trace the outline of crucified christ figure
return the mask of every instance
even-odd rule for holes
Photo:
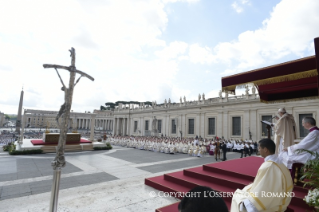
[[[71,54],[71,66],[67,67],[66,66],[56,65],[44,64],[43,67],[46,68],[54,68],[62,84],[62,86],[61,90],[64,91],[64,104],[61,106],[56,118],[57,123],[60,129],[60,134],[56,157],[55,161],[52,162],[52,166],[53,166],[55,170],[57,167],[64,167],[65,163],[64,154],[64,148],[65,144],[68,125],[68,121],[70,117],[70,111],[72,103],[73,91],[75,86],[84,75],[86,77],[93,81],[95,79],[83,72],[76,69],[75,64],[75,49],[71,47],[71,50],[69,50]],[[57,69],[60,69],[58,68],[68,70],[70,73],[69,87],[66,87]],[[78,81],[74,82],[76,73],[80,74],[80,77],[76,80]],[[61,125],[59,122],[59,118],[63,116],[62,123]]]
[[[60,129],[60,133],[58,145],[56,151],[56,155],[55,159],[51,162],[54,172],[52,190],[51,198],[50,211],[56,211],[57,207],[57,201],[61,171],[61,168],[65,166],[64,150],[68,128],[68,124],[70,116],[70,111],[72,103],[73,91],[75,86],[83,75],[93,81],[95,80],[87,74],[76,69],[75,64],[75,49],[72,47],[70,51],[71,55],[71,66],[67,67],[67,66],[56,65],[44,64],[43,67],[46,68],[53,68],[55,69],[62,84],[62,91],[64,91],[64,103],[61,107],[56,117],[57,123]],[[66,87],[57,69],[64,69],[70,72],[70,76],[69,85],[70,86]],[[75,77],[76,73],[81,75],[75,83]],[[62,117],[62,124],[59,123],[59,118]]]

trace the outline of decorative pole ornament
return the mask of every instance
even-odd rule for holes
[[[71,60],[71,66],[65,66],[46,64],[43,65],[44,68],[53,68],[55,69],[60,80],[62,84],[61,90],[64,91],[64,103],[61,107],[56,118],[57,124],[60,129],[60,133],[58,145],[56,151],[56,155],[55,159],[51,162],[54,172],[52,188],[51,193],[50,208],[50,212],[56,212],[57,210],[58,198],[59,188],[61,173],[61,168],[65,166],[66,162],[65,161],[64,152],[67,134],[68,128],[68,121],[70,117],[70,111],[72,104],[73,91],[75,86],[79,81],[81,77],[86,77],[93,81],[94,81],[94,78],[83,72],[76,69],[75,64],[75,49],[72,47],[70,51],[71,55],[70,54]],[[64,69],[70,72],[69,88],[67,88],[64,83],[57,69]],[[75,83],[76,72],[81,75]],[[60,116],[62,119],[62,123],[59,123]]]

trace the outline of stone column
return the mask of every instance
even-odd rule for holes
[[[126,135],[127,133],[127,118],[123,118],[123,135]]]
[[[130,129],[131,124],[131,120],[129,119],[127,119],[127,132],[126,130],[127,134],[128,135],[132,134],[130,133],[131,131],[131,127]]]
[[[228,120],[229,116],[228,111],[224,111],[223,116],[223,134],[217,137],[221,137],[224,136],[224,138],[230,138],[230,137],[232,133],[232,125],[230,125],[228,124]]]
[[[120,118],[117,118],[116,132],[117,136],[118,135],[120,131],[119,132],[120,124],[119,126],[120,122]]]
[[[91,126],[90,141],[93,142],[94,140],[94,126],[96,114],[92,114],[91,117],[92,117],[91,120],[92,118]]]
[[[112,128],[113,126],[112,131],[113,137],[116,133],[116,129],[115,131],[116,127],[116,118],[114,118],[114,120],[112,124]]]
[[[205,114],[202,113],[200,116],[201,117],[200,120],[200,131],[201,129],[200,134],[202,137],[203,138],[207,137],[206,136],[207,126],[204,125],[207,123],[205,119]]]
[[[257,133],[258,135],[257,128],[257,110],[250,110],[250,131],[252,134],[252,138],[255,142],[257,139]],[[260,126],[259,130],[261,128]]]
[[[218,111],[218,115],[216,121],[215,119],[216,128],[216,132],[215,134],[219,137],[221,137],[224,132],[223,131],[223,111]]]
[[[204,136],[200,134],[201,132],[201,123],[200,125],[201,121],[201,114],[199,113],[200,114],[196,114],[196,118],[194,120],[195,124],[194,122],[194,134],[195,132],[194,136],[199,135],[197,136],[202,136],[202,137]],[[187,125],[189,129],[189,122],[187,119]],[[188,135],[188,132],[187,133]]]
[[[244,111],[244,115],[242,123],[243,123],[243,124],[242,128],[244,132],[243,133],[243,139],[248,139],[249,141],[249,134],[250,118],[250,111],[248,110],[246,111]]]

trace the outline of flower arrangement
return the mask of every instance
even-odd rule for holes
[[[306,152],[310,154],[311,154],[313,159],[309,160],[305,163],[303,167],[301,181],[302,179],[304,183],[304,187],[306,186],[310,187],[308,194],[305,196],[304,201],[310,206],[316,207],[316,211],[319,211],[319,154],[316,152],[311,151],[303,149],[298,150],[299,153]]]
[[[318,207],[319,205],[319,189],[317,188],[316,188],[312,190],[309,190],[307,196],[305,196],[304,201],[310,206]],[[317,210],[318,212],[318,209]]]

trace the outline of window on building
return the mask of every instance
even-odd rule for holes
[[[211,135],[215,135],[215,118],[209,118],[208,121],[208,134]]]
[[[194,119],[189,119],[188,122],[188,134],[194,134]]]
[[[264,123],[262,123],[262,136],[268,136],[268,134],[267,125]],[[265,115],[263,116],[262,117],[262,121],[265,121],[272,122],[272,116],[270,115]],[[270,134],[272,137],[272,130],[270,130]]]
[[[158,133],[161,133],[162,124],[162,120],[158,120],[158,126],[157,124]]]
[[[239,136],[241,136],[241,117],[232,117],[232,135]]]
[[[137,121],[134,121],[134,132],[138,131],[137,130],[138,121],[137,123]]]
[[[172,128],[171,132],[172,134],[176,134],[176,128],[175,119],[172,119]]]
[[[149,121],[147,119],[145,122],[145,130],[149,130]]]
[[[313,117],[313,114],[299,114],[299,124],[300,134],[300,138],[303,138],[307,136],[309,132],[306,128],[305,130],[303,126],[302,125],[302,119],[305,117]]]

